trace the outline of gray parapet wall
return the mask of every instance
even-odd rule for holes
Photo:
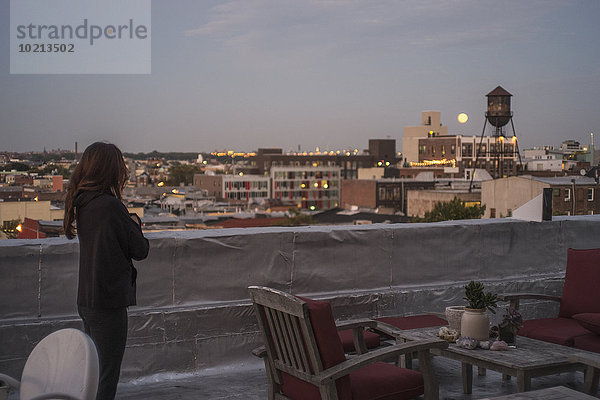
[[[285,228],[257,228],[149,233],[151,247],[148,259],[138,263],[138,306],[130,308],[129,337],[122,373],[125,379],[165,372],[186,372],[227,365],[251,362],[250,350],[261,343],[246,288],[251,285],[269,286],[296,294],[330,300],[337,319],[441,312],[449,305],[463,304],[463,286],[471,280],[482,280],[490,291],[498,292],[533,291],[560,295],[568,248],[600,248],[600,216],[580,217],[557,217],[551,222],[525,222],[508,219],[458,221],[429,224],[386,224],[351,226],[320,226]],[[5,240],[0,242],[0,371],[19,376],[27,356],[35,344],[51,331],[65,327],[81,327],[76,311],[78,242],[60,238],[33,240]],[[552,314],[556,308],[548,304],[525,304],[525,316]]]

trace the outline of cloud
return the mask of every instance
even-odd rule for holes
[[[532,21],[539,12],[538,2],[501,2],[504,6],[498,6],[496,2],[471,0],[449,0],[427,1],[414,0],[400,1],[371,0],[339,1],[293,0],[233,0],[213,7],[209,12],[208,21],[197,28],[186,30],[185,36],[199,36],[212,39],[227,47],[245,47],[267,52],[313,48],[333,48],[359,51],[371,48],[408,49],[421,46],[455,46],[505,40],[526,40],[528,36],[537,33],[528,27],[536,25]]]

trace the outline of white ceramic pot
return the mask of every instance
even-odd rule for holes
[[[461,328],[461,319],[464,312],[465,306],[450,306],[445,309],[446,320],[448,321],[450,328],[460,332]]]
[[[481,341],[489,339],[489,318],[485,312],[485,309],[475,309],[465,308],[464,312],[461,319],[461,336],[473,338]]]

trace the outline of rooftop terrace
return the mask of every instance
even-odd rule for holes
[[[118,390],[117,400],[148,400],[152,399],[173,400],[263,400],[267,399],[267,387],[264,368],[257,364],[256,365],[236,366],[206,371],[195,374],[179,375],[162,375],[144,378],[121,383]],[[517,392],[516,378],[504,382],[500,373],[492,371],[487,371],[485,376],[478,376],[475,372],[473,379],[473,393],[469,395],[463,394],[460,375],[461,367],[459,362],[436,357],[434,361],[436,376],[440,386],[440,400],[477,399],[483,399]],[[583,391],[583,373],[575,372],[532,379],[532,390],[558,386],[565,386],[578,391]]]
[[[600,216],[555,217],[554,221],[539,223],[507,219],[456,221],[443,223],[282,228],[259,228],[150,233],[151,251],[148,259],[138,263],[138,306],[130,309],[129,337],[122,373],[123,384],[119,390],[120,398],[233,398],[266,399],[266,383],[261,365],[249,352],[262,343],[246,288],[251,285],[261,285],[331,301],[337,320],[415,314],[431,311],[442,312],[447,305],[463,304],[463,285],[472,279],[484,281],[486,288],[495,292],[535,291],[550,294],[561,294],[567,248],[600,248]],[[59,238],[0,241],[0,344],[0,371],[18,376],[32,347],[51,331],[66,327],[81,327],[75,308],[78,252],[77,242]],[[514,391],[514,381],[503,382],[495,372],[475,379],[473,397],[463,397],[454,363],[436,358],[442,380],[442,398],[481,398],[489,395],[478,388],[490,386],[494,395]],[[526,304],[521,308],[525,317],[550,315],[556,311],[551,304]],[[577,388],[581,383],[581,374],[564,374],[547,382],[552,385],[563,379]],[[546,378],[534,379],[534,385],[544,385]]]

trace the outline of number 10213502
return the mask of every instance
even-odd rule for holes
[[[24,44],[22,43],[18,45],[19,53],[75,53],[75,44],[53,44],[35,43],[31,44],[27,43]]]

